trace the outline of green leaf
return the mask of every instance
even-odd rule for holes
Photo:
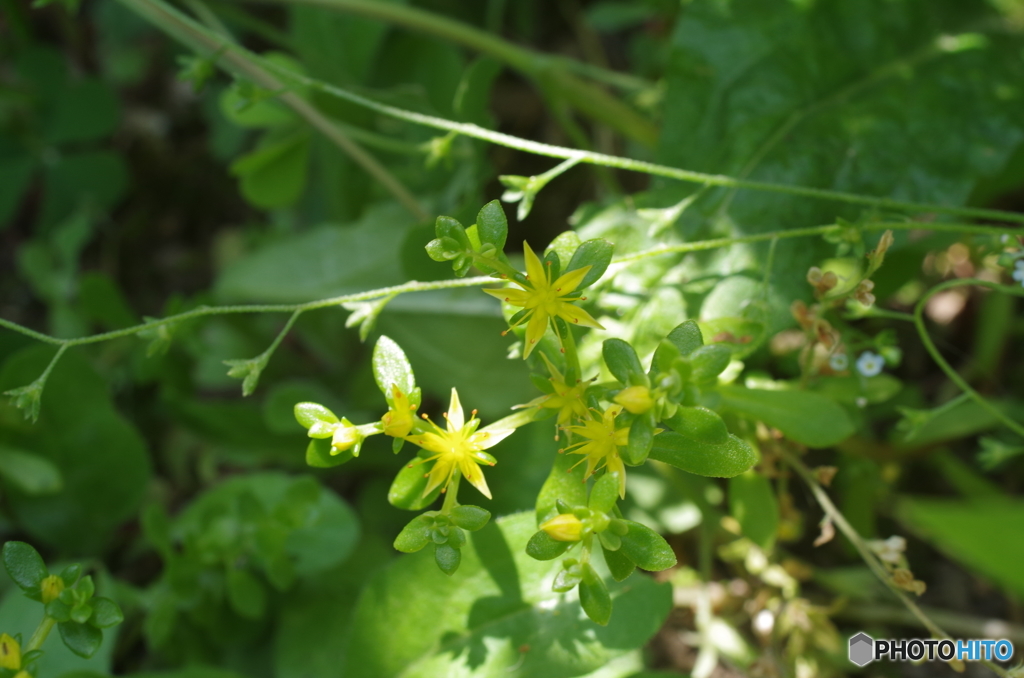
[[[45,132],[47,141],[54,144],[97,140],[108,136],[117,127],[119,115],[117,96],[110,86],[96,78],[86,78],[75,82],[69,83],[60,90],[52,104],[52,114],[47,121]]]
[[[307,465],[316,468],[330,468],[341,465],[354,458],[354,447],[333,455],[334,449],[330,439],[311,439],[307,447],[305,459]]]
[[[431,540],[431,533],[435,520],[433,515],[424,514],[415,517],[406,525],[395,539],[393,544],[395,549],[404,553],[414,553],[425,547]]]
[[[76,654],[84,658],[88,658],[94,655],[101,645],[103,638],[102,631],[90,625],[70,621],[58,623],[58,628],[62,639],[66,647]]]
[[[577,248],[564,272],[567,273],[588,266],[592,266],[576,290],[581,290],[597,282],[605,272],[611,261],[614,246],[609,241],[602,239],[592,239],[584,242]]]
[[[327,408],[317,403],[307,402],[301,402],[294,405],[294,412],[295,418],[304,428],[309,429],[318,423],[333,424],[339,423],[337,416]]]
[[[220,108],[226,118],[236,125],[247,128],[262,128],[277,127],[296,122],[296,114],[276,98],[266,97],[256,101],[245,88],[236,82],[232,86],[225,89],[220,98]]]
[[[480,507],[471,505],[460,505],[451,510],[451,519],[455,524],[464,529],[471,531],[477,531],[483,528],[491,518],[490,512]]]
[[[0,475],[25,494],[34,495],[52,494],[60,491],[62,484],[61,476],[57,467],[46,459],[38,455],[5,446],[0,446]]]
[[[499,201],[493,200],[485,205],[478,213],[477,218],[478,231],[481,242],[493,244],[498,252],[503,251],[506,241],[508,229],[507,219]]]
[[[536,529],[532,514],[521,513],[492,520],[486,527],[472,535],[464,548],[458,575],[450,578],[439,572],[428,551],[398,558],[372,581],[362,594],[353,619],[346,664],[338,670],[348,678],[433,678],[452,675],[525,676],[569,678],[594,672],[623,655],[643,646],[662,625],[671,607],[670,586],[645,578],[636,578],[627,585],[614,585],[615,613],[604,629],[583,618],[579,603],[549,589],[562,566],[560,562],[537,562],[524,553],[525,544]],[[530,646],[529,652],[518,652],[523,643]]]
[[[466,230],[459,221],[451,217],[445,216],[438,216],[435,222],[435,231],[436,235],[439,240],[452,240],[463,251],[470,249],[471,245]]]
[[[426,488],[428,480],[425,476],[425,471],[423,465],[411,466],[406,465],[402,468],[396,476],[388,492],[388,501],[395,507],[407,510],[420,510],[432,504],[440,495],[441,487],[437,487],[428,495],[424,497],[423,493]],[[424,458],[430,454],[422,452],[420,459]]]
[[[222,363],[230,368],[227,373],[228,377],[242,379],[242,389],[243,397],[247,397],[252,394],[257,386],[262,371],[265,367],[269,359],[270,355],[266,353],[251,359],[239,359],[223,360]]]
[[[633,385],[634,381],[630,378],[638,378],[642,380],[644,376],[643,369],[636,352],[630,344],[620,339],[612,338],[604,341],[602,347],[602,353],[604,361],[609,370],[617,380],[626,385]]]
[[[620,477],[618,473],[606,473],[596,481],[591,489],[588,505],[591,510],[607,513],[611,512],[619,498]]]
[[[68,566],[61,571],[60,576],[66,588],[68,588],[76,584],[81,575],[82,567],[80,564],[75,563]]]
[[[720,344],[712,344],[695,349],[689,356],[692,366],[692,379],[699,384],[708,384],[716,382],[718,375],[725,370],[732,358],[732,352],[726,347]]]
[[[674,428],[675,432],[664,432],[655,436],[650,458],[667,463],[688,472],[707,477],[731,477],[744,472],[756,463],[757,457],[754,451],[746,442],[727,432],[724,423],[716,414],[703,408],[690,408],[680,407],[675,416],[665,422]]]
[[[660,571],[676,565],[677,560],[673,551],[664,538],[649,528],[633,521],[623,520],[629,527],[628,532],[621,537],[622,541],[621,551],[640,568],[650,571]]]
[[[261,144],[257,149],[237,159],[230,167],[231,174],[240,178],[241,193],[250,204],[262,209],[274,209],[289,206],[300,198],[305,188],[309,161],[310,139],[307,133],[301,133],[279,140]]]
[[[560,499],[574,507],[587,505],[586,485],[584,477],[585,470],[585,464],[576,464],[580,460],[569,454],[558,454],[555,458],[552,468],[536,499],[536,520],[539,524],[560,513],[555,503]]]
[[[603,549],[605,561],[614,579],[619,582],[623,581],[633,573],[636,567],[635,563],[623,552],[620,544],[620,548],[616,550]]]
[[[457,571],[461,562],[461,550],[453,547],[446,543],[444,544],[436,544],[434,554],[436,563],[439,569],[447,575],[451,576]]]
[[[573,230],[561,232],[548,246],[545,250],[544,259],[552,252],[556,253],[559,258],[560,265],[564,267],[566,262],[570,262],[574,254],[581,244],[580,236]]]
[[[26,543],[17,541],[9,541],[4,544],[2,555],[5,568],[11,578],[24,592],[37,592],[41,582],[49,573],[41,557],[34,547]]]
[[[696,321],[692,320],[687,320],[674,328],[666,337],[679,351],[681,356],[686,357],[704,345],[702,333]]]
[[[537,560],[542,561],[552,560],[559,557],[577,543],[556,540],[543,531],[537,531],[529,540],[526,546],[526,553],[531,557]]]
[[[319,225],[304,232],[285,238],[272,240],[266,245],[233,260],[218,277],[214,294],[221,303],[274,303],[291,304],[385,287],[405,282],[395,248],[412,221],[410,216],[398,206],[389,205],[367,210],[365,216],[357,222],[346,225]],[[340,255],[348,252],[360,252],[358,257]]]
[[[612,612],[612,601],[607,587],[604,582],[588,562],[583,568],[583,576],[579,588],[579,599],[582,607],[590,619],[603,626],[607,626],[611,618]]]
[[[249,571],[244,569],[228,568],[226,577],[228,600],[231,606],[240,616],[250,619],[259,619],[263,617],[267,602],[267,596],[265,586]]]
[[[722,406],[740,414],[778,429],[790,439],[814,448],[828,447],[837,444],[853,434],[855,428],[843,408],[824,396],[806,391],[749,389],[736,386],[722,386],[718,390],[722,397]]]
[[[729,510],[741,526],[742,534],[764,550],[770,551],[775,541],[779,523],[779,512],[778,503],[769,480],[762,474],[750,470],[743,474],[731,478],[729,482]]]
[[[119,606],[112,600],[102,597],[97,597],[92,599],[93,614],[89,622],[94,626],[101,629],[115,626],[123,622],[124,616]]]
[[[1024,572],[1019,565],[1024,559],[1024,541],[1013,537],[1018,526],[1024,524],[1024,503],[1018,500],[969,502],[919,498],[905,498],[897,505],[897,514],[901,522],[918,535],[936,546],[951,557],[994,581],[1006,590],[1018,596],[1024,596]]]
[[[392,385],[397,386],[401,392],[407,396],[411,394],[416,385],[412,367],[407,357],[397,343],[388,337],[382,335],[378,340],[373,352],[372,362],[375,381],[390,405],[392,398]]]
[[[637,466],[643,463],[648,457],[653,444],[655,425],[653,413],[649,411],[634,418],[629,430],[627,445],[622,451],[623,461],[628,464]]]

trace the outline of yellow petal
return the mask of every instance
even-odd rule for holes
[[[454,469],[454,464],[441,457],[435,464],[428,475],[428,482],[422,496],[425,497],[431,494],[434,490],[442,485],[447,483]]]
[[[516,429],[489,429],[485,428],[473,434],[468,442],[476,448],[482,450],[492,447],[513,433]]]
[[[599,329],[605,329],[597,321],[584,310],[571,304],[563,302],[560,305],[557,315],[571,323]]]
[[[547,281],[545,266],[530,247],[528,243],[524,241],[524,255],[527,275],[535,290],[540,286],[546,285]]]
[[[543,337],[547,329],[548,314],[540,309],[537,309],[530,319],[527,328],[525,339],[525,344],[524,359],[528,357],[536,345]]]
[[[607,472],[619,474],[620,493],[620,498],[625,498],[626,490],[626,478],[625,466],[617,453],[609,456],[607,463]]]
[[[521,289],[509,288],[501,288],[499,289],[483,289],[482,291],[495,297],[512,305],[521,307],[525,306],[529,297],[529,293]]]
[[[434,433],[424,433],[409,439],[422,448],[431,452],[439,454],[444,454],[450,451],[451,446],[446,439],[439,435]]]
[[[553,283],[552,287],[556,289],[562,297],[576,290],[592,266],[589,265],[569,272],[561,276]]]
[[[21,651],[20,646],[16,640],[5,632],[0,638],[0,668],[12,670],[17,670],[21,668]]]
[[[489,499],[493,499],[486,481],[482,470],[478,465],[469,460],[465,460],[460,466],[466,479],[484,495]]]
[[[464,427],[465,423],[464,414],[457,391],[453,386],[449,408],[447,414],[448,428],[449,432],[453,432],[459,431]]]

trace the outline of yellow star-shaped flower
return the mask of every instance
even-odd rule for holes
[[[563,451],[587,456],[578,463],[588,462],[585,477],[589,477],[600,468],[606,468],[609,473],[618,472],[620,481],[620,497],[625,498],[625,468],[617,448],[628,445],[629,427],[616,429],[615,418],[622,410],[622,406],[612,406],[603,412],[600,419],[589,419],[584,421],[582,425],[568,427],[569,431],[586,439],[570,446]]]
[[[493,466],[496,462],[492,456],[482,451],[495,445],[512,433],[516,429],[476,430],[480,423],[474,410],[470,421],[466,422],[457,391],[453,387],[449,409],[445,416],[447,423],[446,429],[442,429],[432,422],[433,431],[415,435],[405,438],[435,455],[414,463],[418,464],[437,460],[428,475],[429,480],[422,496],[427,496],[436,488],[449,482],[456,469],[486,497],[491,498],[491,494],[479,465],[484,464]]]
[[[568,322],[600,329],[604,329],[589,313],[571,304],[583,298],[579,296],[571,296],[582,281],[591,267],[587,266],[568,272],[552,282],[550,270],[532,250],[524,241],[524,250],[527,278],[527,283],[515,283],[523,289],[487,289],[483,291],[514,306],[524,308],[527,312],[512,327],[528,320],[524,358],[528,357],[545,332],[550,319],[560,317]]]

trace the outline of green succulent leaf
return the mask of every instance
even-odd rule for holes
[[[632,379],[644,377],[644,372],[636,352],[630,344],[620,339],[614,338],[603,341],[602,353],[605,364],[616,379],[627,386],[633,383]]]
[[[827,397],[813,392],[792,390],[766,390],[752,389],[736,386],[722,386],[718,390],[722,397],[722,406],[735,412],[778,429],[790,439],[814,448],[830,447],[846,439],[855,432],[853,424],[843,408]]]
[[[423,514],[415,517],[405,526],[396,538],[393,545],[396,550],[406,553],[414,553],[427,546],[431,539],[431,531],[434,524],[434,519],[432,515]]]
[[[49,573],[42,558],[34,547],[24,542],[14,541],[9,541],[4,544],[2,555],[5,568],[11,578],[24,592],[37,592],[42,581]]]
[[[675,554],[664,538],[649,528],[633,521],[625,520],[629,528],[628,532],[621,537],[622,543],[621,549],[626,556],[640,568],[650,571],[660,571],[676,565],[677,560]]]
[[[451,520],[460,527],[470,531],[477,531],[483,528],[491,518],[490,512],[480,507],[471,505],[459,505],[452,509],[451,514]]]
[[[579,593],[580,603],[589,618],[596,623],[606,627],[611,619],[612,611],[612,601],[607,586],[591,565],[587,563],[583,568],[582,580],[579,586]]]
[[[372,363],[375,380],[388,403],[392,406],[392,385],[397,386],[401,392],[408,396],[411,395],[416,386],[415,379],[411,364],[400,346],[393,340],[383,335],[378,339],[373,352]]]
[[[592,239],[583,242],[576,250],[564,272],[567,273],[587,266],[591,267],[576,290],[582,290],[597,282],[605,272],[611,261],[614,247],[611,242],[603,239]]]
[[[537,531],[529,540],[526,546],[526,553],[531,557],[537,560],[543,561],[555,559],[565,553],[565,552],[576,543],[556,540],[543,531]]]
[[[59,633],[66,647],[79,656],[86,658],[92,657],[102,644],[103,636],[102,631],[95,627],[88,624],[71,621],[58,623]]]

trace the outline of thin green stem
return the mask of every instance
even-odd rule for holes
[[[1005,425],[1019,435],[1024,436],[1024,426],[1009,417],[970,386],[967,382],[946,360],[937,349],[928,332],[923,315],[928,301],[935,295],[949,289],[966,286],[979,286],[1014,295],[1024,297],[1024,288],[999,284],[991,281],[970,278],[951,280],[937,285],[924,294],[917,304],[914,311],[914,322],[924,347],[947,376],[965,393]]]
[[[33,633],[24,651],[26,653],[40,649],[56,623],[56,619],[45,614],[42,620]]]
[[[461,478],[461,472],[456,468],[447,486],[444,500],[441,511],[442,515],[449,515],[454,508],[458,506],[457,496]]]
[[[915,213],[932,213],[957,215],[965,217],[1024,223],[1024,214],[999,210],[913,202],[817,188],[748,180],[717,174],[709,174],[622,157],[541,143],[486,129],[470,123],[459,123],[382,104],[336,86],[303,76],[271,63],[264,63],[266,67],[282,77],[391,117],[422,125],[457,133],[533,154],[556,158],[579,157],[581,162],[629,170],[695,183],[781,193]],[[250,59],[261,60],[258,56],[240,49]]]
[[[205,27],[160,0],[120,0],[123,4],[173,37],[202,53],[213,53],[217,62],[268,90],[276,92],[283,90],[282,82],[269,72],[259,60],[246,57],[243,50],[227,35]],[[349,137],[335,124],[304,98],[294,92],[284,91],[279,95],[280,100],[333,143],[352,160],[381,184],[401,204],[418,219],[427,220],[430,216],[409,190],[403,185],[375,158]]]
[[[726,238],[711,239],[700,241],[659,246],[613,259],[613,263],[629,263],[651,257],[667,254],[676,254],[710,250],[740,244],[745,244],[791,238],[821,236],[834,232],[844,227],[837,224],[830,224]],[[960,223],[885,222],[871,222],[857,225],[861,231],[896,230],[923,230],[944,231],[985,235],[1002,235],[1012,230],[1007,228]]]
[[[71,339],[62,339],[44,334],[0,317],[0,326],[45,343],[62,347],[58,354],[68,347],[98,343],[136,334],[141,331],[200,317],[215,315],[261,313],[290,313],[310,311],[339,305],[346,302],[367,301],[387,296],[413,292],[478,286],[496,282],[493,277],[480,276],[471,278],[430,282],[413,281],[399,285],[352,294],[333,297],[299,304],[210,306],[203,306],[181,313],[150,321],[126,328],[99,334]]]
[[[274,340],[263,354],[268,356],[273,354],[300,315],[303,313],[303,309],[296,309],[289,318],[285,325],[275,338]]]
[[[904,591],[897,587],[888,571],[880,562],[864,540],[841,513],[804,463],[794,454],[788,450],[782,449],[781,454],[786,463],[797,472],[810,489],[815,498],[826,514],[847,538],[870,569],[906,607],[911,613],[928,631],[937,640],[951,637],[931,619]],[[1004,678],[1009,678],[1009,674],[999,666],[991,662],[985,661],[986,666]]]

